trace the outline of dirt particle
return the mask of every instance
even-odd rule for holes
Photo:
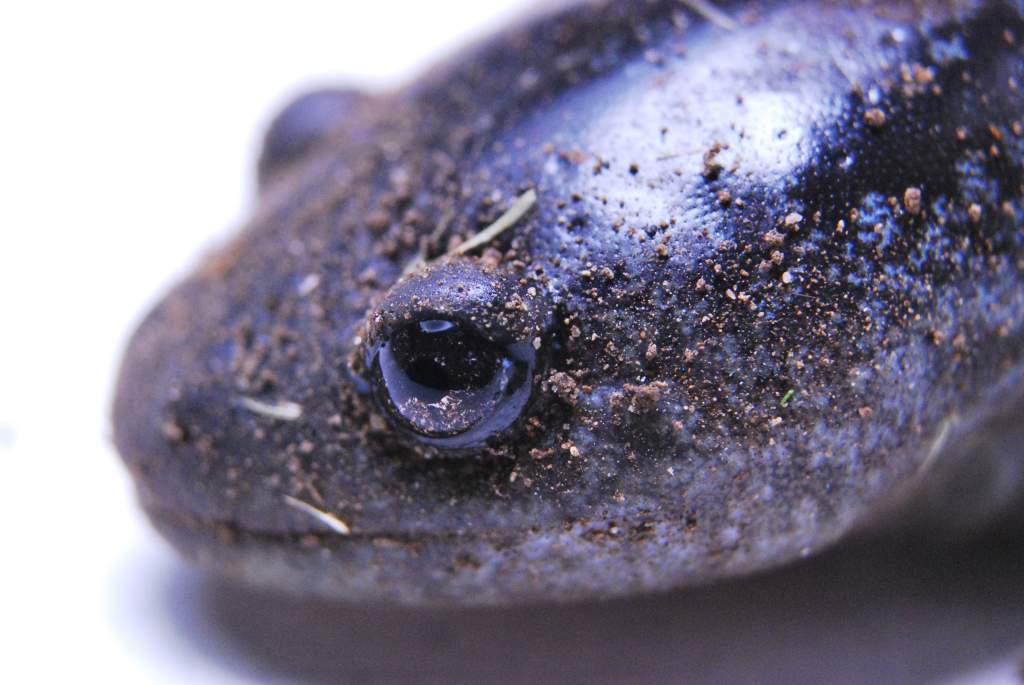
[[[728,145],[716,140],[707,151],[703,154],[703,168],[702,175],[707,180],[713,180],[718,177],[724,167],[718,160],[717,157],[723,150],[728,149]]]
[[[370,213],[365,220],[366,226],[373,231],[378,233],[388,228],[391,223],[391,216],[386,212],[382,210],[377,210]]]
[[[979,223],[982,217],[982,209],[980,205],[976,203],[972,203],[968,208],[968,216],[971,222],[975,224]]]
[[[640,415],[654,412],[662,396],[662,390],[668,385],[663,382],[654,382],[644,385],[636,385],[627,383],[623,387],[623,393],[617,393],[613,398],[613,403],[624,404],[629,413]]]
[[[568,374],[564,372],[553,372],[548,379],[548,385],[551,391],[558,397],[571,405],[575,405],[578,399],[579,391],[577,382]]]
[[[922,194],[920,189],[916,187],[908,187],[905,191],[903,197],[903,203],[907,212],[914,215],[918,215],[921,211],[921,204]]]
[[[161,431],[163,435],[168,441],[176,443],[184,442],[186,437],[186,431],[181,425],[174,421],[165,421],[161,426]]]
[[[920,64],[915,64],[913,67],[913,77],[915,82],[922,85],[931,84],[935,78],[935,71],[930,67],[926,67]]]
[[[870,108],[864,112],[864,121],[870,128],[878,129],[882,128],[886,122],[886,115],[880,108]]]

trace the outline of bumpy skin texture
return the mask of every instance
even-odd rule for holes
[[[903,497],[932,470],[953,460],[987,422],[1012,430],[1023,406],[1024,248],[1021,217],[1024,18],[1010,2],[738,3],[719,5],[737,25],[728,28],[669,0],[575,4],[494,37],[394,95],[346,99],[338,122],[268,179],[249,226],[173,291],[141,325],[126,354],[115,402],[115,437],[152,521],[189,557],[220,573],[299,592],[349,600],[415,603],[492,603],[633,593],[747,573],[809,554],[834,542]],[[375,398],[367,346],[387,318],[416,310],[408,294],[431,286],[439,269],[509,282],[492,301],[465,303],[500,328],[505,309],[516,339],[541,338],[530,405],[513,426],[469,450],[426,444],[399,426]],[[485,227],[529,188],[538,195],[530,212],[486,246],[455,258],[443,254]],[[446,289],[438,298],[458,310],[458,295]],[[335,517],[325,523],[297,500]]]

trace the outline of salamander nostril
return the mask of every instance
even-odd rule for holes
[[[485,337],[466,324],[444,319],[427,319],[422,321],[401,325],[390,333],[372,352],[372,366],[378,399],[402,425],[419,436],[449,446],[469,446],[505,429],[518,418],[529,397],[536,353],[531,345],[498,343]]]

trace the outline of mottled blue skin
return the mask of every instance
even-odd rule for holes
[[[115,404],[116,439],[153,522],[187,555],[217,572],[304,593],[349,600],[418,603],[490,603],[622,594],[701,582],[773,566],[817,551],[917,493],[929,474],[957,467],[966,450],[976,463],[1020,463],[1017,452],[979,452],[979,432],[990,424],[1013,436],[1023,406],[1024,244],[1021,229],[1022,20],[1019,5],[995,1],[850,7],[832,2],[730,4],[737,27],[730,31],[668,1],[575,5],[496,37],[395,95],[355,100],[299,158],[263,156],[260,204],[247,228],[175,290],[144,322],[127,352]],[[479,445],[449,449],[417,439],[382,407],[368,347],[405,317],[435,316],[440,305],[447,315],[540,347],[531,403],[518,422]],[[445,258],[446,249],[489,224],[528,188],[538,195],[534,209],[485,249]],[[463,301],[449,291],[467,269],[496,284],[492,300]],[[301,417],[285,420],[250,411],[239,398],[301,406]],[[345,536],[286,502],[287,495],[344,520],[351,532]],[[973,522],[1001,513],[958,500]],[[537,317],[508,318],[513,294]]]

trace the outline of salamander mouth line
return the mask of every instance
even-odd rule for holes
[[[191,530],[222,539],[238,538],[275,544],[292,544],[308,536],[315,536],[322,545],[370,542],[384,547],[391,546],[417,545],[427,541],[449,541],[454,540],[502,542],[521,538],[536,531],[528,528],[510,528],[490,533],[472,532],[434,532],[361,531],[345,524],[349,532],[342,533],[323,521],[330,530],[315,530],[288,532],[280,531],[264,531],[245,528],[231,521],[194,515],[146,505],[145,510],[158,526],[167,526],[182,530]],[[607,533],[610,527],[618,528],[620,532],[606,537],[630,544],[653,529],[664,526],[686,529],[694,524],[690,522],[667,518],[644,517],[639,520],[613,523],[581,519],[564,521],[579,527],[578,536],[584,537],[592,533]],[[340,523],[344,521],[332,514]],[[290,504],[295,509],[306,510]]]
[[[256,530],[242,527],[231,521],[188,514],[145,505],[146,511],[159,527],[164,526],[197,532],[221,539],[258,541],[270,544],[292,546],[303,538],[313,535],[323,547],[331,543],[370,542],[384,546],[414,545],[426,539],[482,539],[490,537],[473,533],[404,533],[384,531],[364,532],[354,530],[334,515],[328,513],[347,529],[346,533],[318,518],[329,529],[288,532]],[[508,531],[508,535],[514,535],[516,531]],[[296,509],[305,510],[290,504]]]

